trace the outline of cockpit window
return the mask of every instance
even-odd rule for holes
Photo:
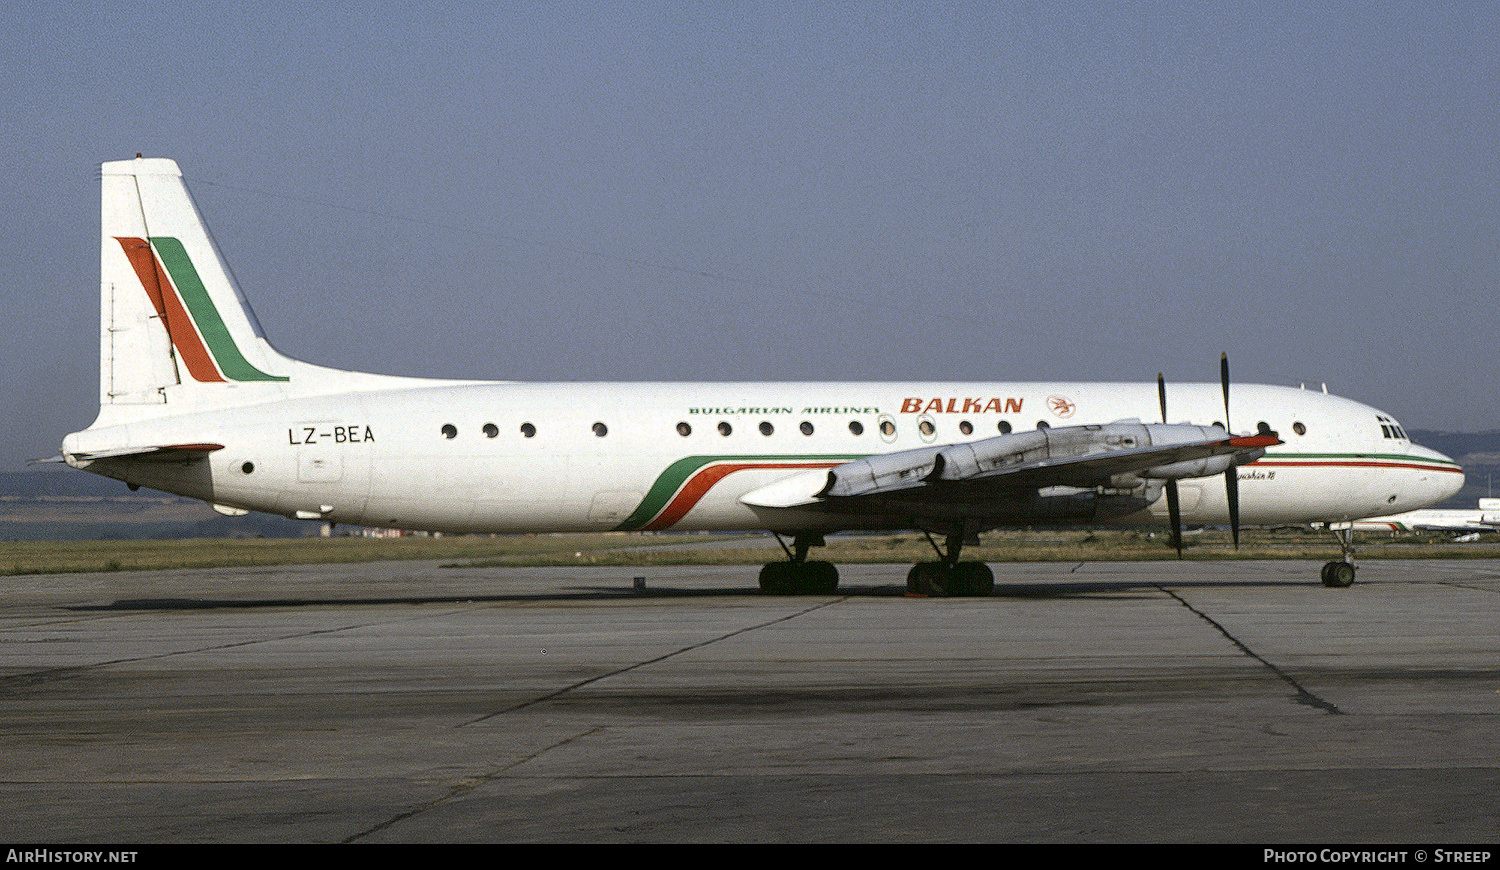
[[[1383,416],[1377,416],[1384,438],[1400,440],[1409,440],[1404,430],[1399,423],[1390,418]]]

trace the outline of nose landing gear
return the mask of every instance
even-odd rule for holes
[[[1327,588],[1346,588],[1352,585],[1355,579],[1356,567],[1354,563],[1354,532],[1352,524],[1337,525],[1330,523],[1327,528],[1339,541],[1342,552],[1342,561],[1328,561],[1321,570],[1321,581]]]

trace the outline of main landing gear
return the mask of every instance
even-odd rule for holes
[[[924,534],[939,556],[940,560],[916,563],[909,571],[907,578],[907,594],[956,597],[986,597],[992,594],[994,587],[994,574],[985,563],[976,561],[959,561],[959,555],[965,542],[977,543],[977,535],[966,541],[962,534],[948,534],[945,539],[946,549],[940,548],[930,533],[924,530]]]
[[[787,553],[788,561],[767,563],[762,569],[759,576],[759,585],[762,593],[776,595],[817,594],[834,594],[838,585],[838,570],[831,562],[816,560],[808,561],[806,557],[810,547],[825,545],[821,535],[802,533],[795,536],[792,548],[788,548],[779,534],[776,539]]]
[[[931,534],[924,532],[940,559],[917,563],[907,574],[908,594],[951,597],[986,597],[994,592],[994,574],[984,562],[958,560],[964,543],[977,543],[977,537],[972,536],[966,541],[962,534],[946,535],[945,547],[940,547]],[[799,532],[789,548],[779,533],[776,538],[786,552],[788,560],[768,563],[761,570],[758,583],[762,593],[773,595],[829,595],[837,592],[838,570],[831,562],[807,559],[809,548],[825,544],[822,535]]]
[[[1322,566],[1321,577],[1323,585],[1332,588],[1346,588],[1352,585],[1355,579],[1356,568],[1354,562],[1354,533],[1352,525],[1336,529],[1333,524],[1329,524],[1328,529],[1339,541],[1342,553],[1342,561],[1331,561]]]

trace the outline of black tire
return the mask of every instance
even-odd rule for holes
[[[989,597],[994,591],[994,578],[993,571],[983,562],[974,561],[959,563],[955,572],[958,586],[961,591],[954,593],[972,597]]]
[[[1354,565],[1348,562],[1331,562],[1325,567],[1322,579],[1324,585],[1331,588],[1347,588],[1354,583],[1356,571]]]
[[[762,567],[759,577],[759,586],[762,594],[773,595],[788,595],[794,593],[796,584],[792,564],[788,562],[771,562]]]
[[[826,561],[810,561],[802,564],[798,573],[800,581],[799,585],[800,591],[806,594],[823,595],[835,594],[838,588],[839,576],[836,566]]]
[[[953,575],[943,563],[935,561],[917,563],[914,569],[916,576],[918,592],[935,597],[945,597],[955,594],[953,590],[955,585]]]

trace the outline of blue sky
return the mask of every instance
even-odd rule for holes
[[[176,159],[269,337],[282,351],[321,364],[399,374],[530,380],[1154,380],[1214,380],[1224,350],[1239,381],[1317,384],[1392,412],[1410,428],[1500,429],[1495,372],[1500,233],[1500,26],[1483,4],[564,4],[140,4],[122,10],[19,2],[0,11],[5,73],[0,111],[14,163],[3,206],[13,252],[0,265],[6,310],[0,455],[15,469],[92,420],[97,400],[98,162],[142,154]]]

